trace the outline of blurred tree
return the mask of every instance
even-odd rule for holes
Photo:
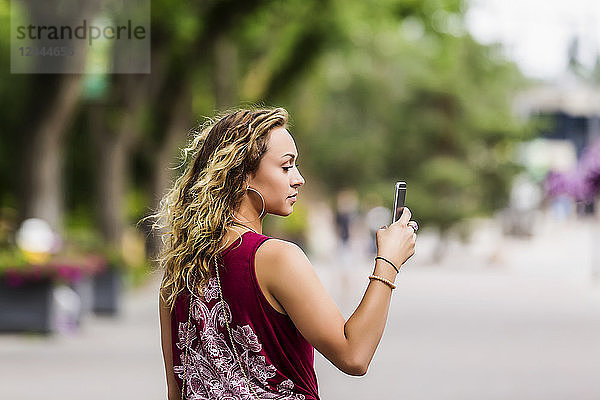
[[[125,214],[125,196],[130,187],[129,177],[131,152],[136,140],[141,136],[140,129],[140,121],[145,102],[148,98],[148,85],[149,77],[145,75],[115,75],[111,75],[110,95],[106,103],[92,102],[89,106],[89,121],[88,128],[97,156],[95,165],[96,213],[98,226],[104,240],[111,246],[119,246],[122,241],[125,227],[128,223]]]
[[[511,105],[513,96],[525,82],[515,65],[503,58],[498,46],[484,46],[474,41],[464,27],[465,5],[460,1],[403,1],[379,1],[377,7],[358,2],[340,4],[336,14],[347,38],[343,45],[328,53],[293,102],[292,110],[299,122],[298,129],[312,148],[303,157],[309,175],[322,179],[332,194],[348,186],[357,187],[364,193],[375,189],[391,208],[393,181],[406,179],[409,187],[407,200],[417,220],[440,228],[443,236],[454,224],[469,216],[486,215],[505,204],[511,179],[518,168],[512,161],[512,144],[527,137],[531,130],[513,115]]]
[[[229,1],[225,2],[214,2],[210,6],[197,10],[197,27],[191,28],[195,33],[177,40],[166,71],[166,76],[156,103],[151,106],[154,110],[149,128],[153,133],[146,137],[141,147],[144,151],[144,158],[152,170],[150,177],[151,207],[155,208],[171,181],[173,172],[168,167],[189,130],[192,114],[213,115],[214,109],[221,110],[234,106],[241,98],[252,103],[262,103],[280,93],[296,79],[300,78],[308,65],[322,49],[319,43],[324,39],[323,18],[314,18],[312,23],[304,24],[308,17],[315,14],[318,6],[321,11],[325,10],[327,2],[308,1],[293,1],[287,2],[261,1],[243,2]],[[152,236],[148,225],[144,225],[148,239],[149,254],[154,254],[159,244],[158,238]],[[170,27],[160,25],[168,22],[164,18],[156,22],[159,32],[169,31]],[[205,49],[207,52],[193,51],[189,49]],[[240,86],[246,87],[245,93],[240,93]],[[181,9],[187,16],[191,10]],[[193,102],[195,106],[191,111],[188,106]],[[260,26],[256,26],[258,20],[265,23]],[[163,116],[157,120],[153,118],[157,114]],[[185,19],[183,14],[174,20]]]
[[[482,46],[473,40],[464,27],[465,2],[458,0],[379,0],[372,2],[330,0],[326,1],[220,0],[183,2],[152,0],[152,73],[148,76],[112,76],[99,79],[86,77],[83,83],[88,91],[98,90],[99,96],[85,99],[79,116],[78,135],[65,142],[71,121],[78,115],[80,76],[12,76],[0,85],[0,126],[14,134],[0,137],[2,176],[2,202],[19,206],[24,215],[39,215],[36,207],[52,211],[42,211],[60,225],[60,163],[62,142],[69,144],[73,173],[67,193],[73,206],[82,198],[90,209],[97,207],[97,217],[105,240],[118,245],[124,225],[140,219],[148,210],[127,210],[127,194],[145,197],[149,208],[155,208],[173,178],[176,151],[186,138],[195,115],[209,115],[240,103],[277,104],[288,108],[292,116],[291,127],[301,153],[303,174],[333,194],[350,185],[362,192],[375,192],[391,206],[392,182],[403,178],[409,183],[408,202],[419,222],[439,226],[444,233],[464,217],[487,213],[503,205],[515,166],[511,161],[511,146],[528,132],[511,113],[510,100],[524,80],[514,65],[503,59],[497,46]],[[6,148],[19,147],[25,159],[22,202],[6,194],[19,183],[7,170],[20,159]],[[93,162],[76,154],[84,138],[91,138],[94,169],[80,165]],[[8,65],[9,34],[0,39],[0,63]],[[9,23],[8,0],[0,0],[0,30]],[[94,180],[95,194],[87,195],[81,181]],[[148,237],[148,250],[154,254],[158,238]],[[28,115],[29,127],[24,125],[22,115]]]
[[[31,89],[31,82],[26,75],[18,75],[10,76],[10,42],[11,8],[8,0],[0,0],[0,204],[2,209],[9,208],[15,208],[19,202],[18,198],[19,184],[19,158],[15,154],[21,153],[22,141],[19,132],[18,124],[22,123],[24,117],[29,118],[28,111],[23,109],[23,101],[26,95]]]
[[[20,151],[21,170],[20,189],[20,220],[33,217],[41,218],[47,221],[55,231],[62,231],[63,203],[62,161],[63,157],[62,146],[63,141],[77,110],[81,85],[81,74],[35,74],[30,76],[32,89],[26,94],[24,108],[29,114],[34,116],[13,127],[14,131],[21,139]],[[98,9],[99,4],[95,2],[87,2],[80,7],[65,8],[55,14],[59,25],[72,25],[80,20],[83,15],[93,15]],[[43,25],[46,15],[51,15],[53,3],[24,0],[20,3],[26,8],[21,15],[29,17],[28,24]],[[86,53],[85,42],[80,41],[72,57],[62,62],[84,63]],[[32,67],[32,71],[44,71],[45,60],[41,57],[35,57],[33,62],[41,65]]]
[[[183,3],[173,9],[171,2],[157,0],[154,5],[158,10],[158,18],[153,19],[153,32],[158,32],[158,39],[153,44],[153,54],[165,54],[164,78],[160,79],[161,84],[153,87],[153,92],[158,93],[155,102],[149,104],[151,112],[148,116],[147,125],[150,132],[140,144],[144,159],[151,171],[149,175],[150,209],[156,209],[160,199],[170,184],[174,166],[170,165],[176,151],[188,134],[193,113],[213,114],[214,107],[221,109],[233,106],[238,98],[237,88],[238,72],[236,66],[237,46],[231,37],[232,30],[254,14],[259,9],[270,2],[254,0],[250,1],[217,1],[203,4]],[[150,229],[149,220],[142,226],[146,233],[148,253],[155,254],[160,243],[159,238],[153,235]],[[182,20],[184,29],[180,31],[176,28]],[[199,110],[189,107],[194,103],[199,104]],[[170,14],[171,18],[164,17]]]

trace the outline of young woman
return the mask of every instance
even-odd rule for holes
[[[263,235],[262,220],[267,213],[283,216],[291,214],[304,180],[295,163],[299,156],[293,139],[286,127],[288,115],[283,108],[236,111],[213,121],[194,137],[183,153],[192,155],[191,162],[162,200],[154,228],[166,230],[164,244],[159,260],[164,272],[159,298],[161,337],[169,399],[319,399],[314,363],[314,347],[343,372],[352,375],[365,375],[384,330],[397,270],[414,253],[416,223],[409,221],[411,214],[406,208],[402,218],[388,228],[382,227],[376,234],[378,258],[362,301],[346,322],[320,281],[304,251],[293,243]]]

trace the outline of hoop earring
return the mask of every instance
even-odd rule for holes
[[[262,209],[260,214],[258,218],[256,219],[260,219],[265,211],[265,206],[266,204],[263,197],[257,189],[251,188],[248,184],[248,188],[247,186],[246,191],[249,190],[251,190],[257,193],[261,199],[262,203]],[[252,222],[256,220],[247,221],[243,221],[237,218],[232,211],[232,216],[235,220],[239,222],[246,223]]]

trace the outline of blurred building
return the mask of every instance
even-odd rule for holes
[[[517,106],[521,114],[529,116],[536,115],[546,117],[550,123],[541,133],[543,138],[550,140],[567,140],[574,146],[578,160],[581,156],[584,148],[600,136],[600,87],[584,80],[573,73],[568,72],[558,81],[538,86],[522,94],[517,101]]]
[[[600,140],[600,86],[592,82],[585,80],[572,71],[568,71],[561,78],[554,82],[542,84],[521,94],[515,103],[520,114],[526,117],[541,117],[545,122],[539,138],[523,146],[520,159],[534,178],[539,182],[546,178],[550,172],[561,173],[576,179],[578,175],[576,171],[584,153],[595,141]],[[580,201],[579,208],[582,213],[592,213],[594,209],[593,201]],[[575,183],[569,186],[577,187]]]

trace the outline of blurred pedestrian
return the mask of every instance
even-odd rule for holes
[[[391,210],[383,206],[377,206],[372,208],[367,212],[366,217],[366,222],[370,233],[369,252],[371,254],[377,254],[377,246],[376,233],[379,227],[388,223],[392,218],[392,214]]]
[[[358,213],[358,200],[355,192],[349,188],[338,192],[336,199],[336,229],[338,236],[339,243],[338,250],[338,265],[343,271],[348,272],[352,267],[352,262],[355,258],[351,244],[351,231],[353,222]],[[346,274],[344,274],[344,279],[346,278]]]
[[[365,374],[384,331],[395,278],[399,268],[414,253],[416,224],[409,223],[410,211],[406,209],[401,220],[377,231],[378,258],[363,300],[347,322],[322,285],[305,253],[293,243],[262,234],[262,221],[266,214],[289,216],[304,180],[297,168],[298,151],[287,127],[288,114],[283,108],[237,111],[218,118],[193,137],[185,152],[193,154],[191,162],[162,200],[156,218],[155,229],[165,229],[165,244],[159,255],[160,266],[164,269],[159,298],[161,336],[169,399],[319,399],[314,363],[314,347],[343,372],[352,375]]]

